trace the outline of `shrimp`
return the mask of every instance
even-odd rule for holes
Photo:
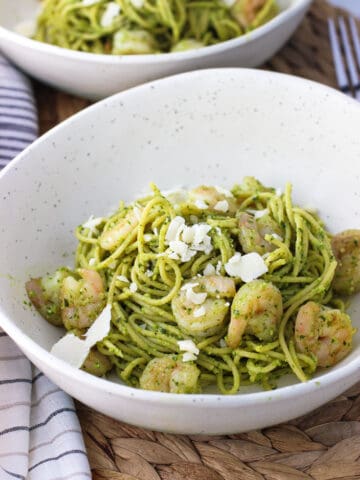
[[[230,323],[228,329],[227,342],[228,346],[234,349],[238,347],[241,341],[242,335],[245,333],[253,335],[259,339],[266,342],[272,341],[275,337],[283,312],[282,297],[280,292],[277,287],[270,283],[262,280],[255,280],[242,286],[236,294],[232,303]]]
[[[143,389],[163,392],[178,393],[198,393],[200,390],[198,383],[200,372],[195,364],[176,361],[171,357],[167,356],[160,358],[155,358],[150,361],[145,368],[140,378],[140,387]]]
[[[239,24],[241,26],[245,29],[250,27],[262,9],[266,5],[267,0],[236,0],[236,1],[232,8],[232,14]]]
[[[56,326],[63,326],[61,315],[60,288],[65,277],[71,273],[67,268],[62,268],[55,271],[55,273],[41,278],[34,278],[26,282],[25,286],[29,299],[41,315],[50,323]]]
[[[360,291],[360,230],[348,230],[334,236],[332,240],[332,248],[338,263],[333,282],[333,289],[338,293],[344,295],[350,295]]]
[[[337,309],[332,309],[324,306],[312,301],[309,301],[299,309],[296,319],[295,326],[295,341],[297,350],[302,353],[312,353],[317,359],[317,365],[320,367],[328,367],[334,365],[346,356],[350,351],[352,347],[352,340],[355,330],[352,326],[350,317],[345,313]]]
[[[136,229],[140,221],[141,213],[141,209],[135,206],[127,212],[127,214],[116,223],[113,227],[108,230],[104,231],[100,237],[99,242],[101,247],[105,250],[113,250],[129,235]]]
[[[232,298],[235,294],[235,284],[232,278],[214,275],[205,277],[198,277],[193,280],[184,283],[176,296],[172,301],[172,310],[178,325],[185,333],[198,337],[205,337],[210,336],[220,331],[225,323],[230,304],[227,300]]]
[[[77,280],[72,276],[67,276],[63,281],[60,290],[61,312],[62,320],[64,325],[67,330],[88,328],[93,322],[104,308],[105,300],[105,293],[102,279],[98,272],[93,270],[79,269],[76,271],[81,278]]]
[[[241,212],[238,217],[238,225],[240,230],[238,238],[244,253],[256,252],[261,255],[273,251],[276,247],[264,239],[267,234],[275,234],[281,236],[283,232],[277,223],[267,214],[256,220],[254,216],[244,212]]]
[[[81,368],[88,373],[100,377],[104,376],[107,372],[111,370],[112,366],[110,359],[106,356],[102,354],[95,348],[90,350],[90,351]]]
[[[200,210],[209,210],[213,212],[235,213],[238,207],[235,199],[231,193],[216,187],[202,185],[194,189],[189,192],[189,201],[196,206],[203,204],[204,208],[201,205]]]

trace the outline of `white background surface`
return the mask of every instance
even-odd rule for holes
[[[360,0],[329,0],[329,2],[333,4],[342,8],[346,8],[356,15],[360,18]]]

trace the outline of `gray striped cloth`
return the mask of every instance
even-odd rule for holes
[[[72,399],[53,384],[31,364],[7,335],[0,328],[0,480],[26,479],[31,480],[88,480],[91,476],[81,430]],[[37,137],[37,114],[30,82],[0,55],[0,169]]]

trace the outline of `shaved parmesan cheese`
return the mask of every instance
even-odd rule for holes
[[[183,241],[189,244],[191,244],[194,240],[195,233],[194,228],[186,226],[184,226],[182,233],[182,237]]]
[[[185,363],[186,362],[192,361],[196,361],[197,360],[197,356],[194,354],[189,352],[185,352],[182,357],[182,361]]]
[[[53,346],[50,352],[59,359],[63,360],[71,365],[76,368],[80,368],[83,364],[89,352],[90,348],[87,344],[86,341],[82,340],[71,333],[68,333],[56,343]]]
[[[110,329],[111,317],[111,305],[107,305],[88,330],[85,337],[83,340],[71,333],[67,334],[56,343],[53,346],[50,353],[68,363],[76,368],[80,368],[83,364],[91,348],[109,334]]]
[[[229,208],[229,204],[228,204],[227,200],[223,200],[218,202],[217,202],[214,207],[215,210],[218,211],[223,212],[227,212]]]
[[[113,23],[115,18],[119,15],[120,11],[120,5],[114,2],[111,2],[107,4],[106,9],[103,14],[100,21],[101,26],[105,28],[110,27]]]
[[[203,274],[206,276],[215,275],[216,271],[215,272],[215,268],[212,264],[208,263],[205,268]]]
[[[220,186],[215,186],[216,191],[221,194],[228,198],[233,198],[233,194],[228,190]],[[228,3],[231,2],[232,5],[236,0],[224,0],[224,3]]]
[[[195,201],[194,204],[198,209],[203,210],[208,209],[208,206],[203,200],[199,200],[199,199]]]
[[[269,270],[262,256],[255,252],[252,252],[242,256],[238,251],[225,265],[225,270],[230,276],[234,277],[238,277],[245,282],[249,282],[258,278]]]
[[[194,310],[193,315],[196,318],[198,318],[205,315],[206,314],[206,310],[204,306],[202,306]]]
[[[110,330],[111,314],[111,306],[112,305],[108,304],[101,313],[88,330],[86,334],[86,342],[91,346],[95,345],[95,344],[103,339],[108,334]]]
[[[180,351],[183,351],[191,353],[197,355],[199,354],[199,350],[196,346],[194,342],[192,340],[188,339],[189,340],[183,340],[177,341],[178,346]]]
[[[177,216],[170,223],[165,237],[165,241],[169,246],[167,252],[168,257],[185,263],[195,256],[197,252],[204,252],[208,255],[212,250],[211,238],[208,234],[212,227],[205,223],[196,224],[191,226],[185,225],[185,218]]]
[[[135,293],[138,289],[138,287],[136,283],[134,282],[132,282],[129,287],[129,290],[133,293]]]
[[[116,277],[117,279],[118,280],[125,283],[130,283],[128,279],[123,275],[119,275]]]
[[[267,209],[260,210],[256,210],[248,209],[247,212],[253,215],[255,219],[257,219],[263,217],[265,215],[269,214],[269,210]]]
[[[94,216],[92,214],[87,221],[82,225],[83,228],[88,229],[92,232],[93,232],[96,227],[100,224],[102,223],[103,219],[102,217],[94,218]]]

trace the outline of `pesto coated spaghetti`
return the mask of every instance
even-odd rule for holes
[[[237,37],[259,26],[273,18],[279,12],[275,0],[236,0],[232,2],[217,0],[43,0],[41,13],[38,17],[34,39],[66,48],[86,52],[106,54],[144,54],[182,51],[210,45]]]
[[[111,330],[92,350],[83,365],[84,369],[96,375],[103,375],[113,369],[123,381],[135,387],[180,393],[196,393],[208,385],[216,385],[221,394],[235,394],[242,385],[261,384],[264,389],[274,388],[279,377],[293,372],[301,382],[310,377],[318,367],[330,366],[342,359],[350,350],[354,332],[350,318],[344,311],[344,303],[334,295],[334,290],[347,295],[360,289],[360,281],[354,286],[355,273],[345,263],[344,251],[359,259],[359,232],[353,230],[334,237],[333,246],[321,220],[312,211],[292,205],[291,186],[287,185],[284,193],[265,187],[252,177],[246,177],[241,185],[235,185],[231,192],[219,187],[199,187],[194,190],[163,194],[153,185],[153,194],[127,205],[121,202],[116,212],[108,217],[90,219],[75,230],[79,242],[76,254],[76,270],[60,269],[53,276],[29,280],[27,289],[30,299],[44,317],[53,324],[62,325],[80,338],[106,305],[111,305]],[[344,236],[351,245],[344,249]]]

